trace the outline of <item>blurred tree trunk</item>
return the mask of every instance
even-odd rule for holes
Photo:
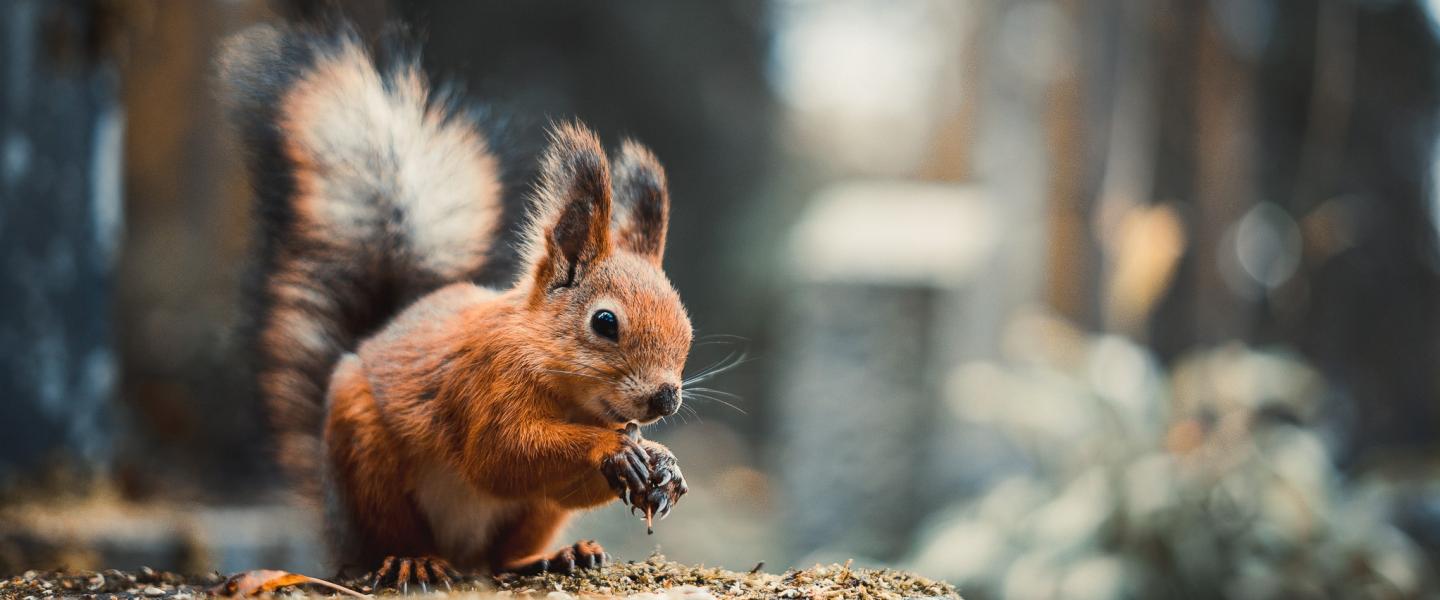
[[[192,483],[197,491],[231,498],[264,490],[269,467],[258,403],[253,401],[243,366],[250,360],[231,333],[239,319],[239,283],[248,264],[250,195],[237,146],[230,146],[214,85],[213,57],[223,36],[268,15],[264,0],[159,3],[148,0],[122,0],[128,36],[121,71],[129,134],[125,140],[125,246],[117,266],[116,327],[123,374],[118,405],[125,422],[117,442],[116,473],[123,492],[132,497],[174,492],[174,482]]]
[[[1202,32],[1194,47],[1195,105],[1193,195],[1189,226],[1195,239],[1167,310],[1157,315],[1151,330],[1167,355],[1236,336],[1255,344],[1282,343],[1296,347],[1317,363],[1341,392],[1337,427],[1351,435],[1346,449],[1352,458],[1371,450],[1435,444],[1440,425],[1435,359],[1440,358],[1440,275],[1436,269],[1435,220],[1429,207],[1439,63],[1431,23],[1419,2],[1365,3],[1328,0],[1283,2],[1271,7],[1215,0],[1183,26]]]
[[[1259,106],[1262,153],[1271,162],[1270,177],[1260,182],[1266,196],[1283,205],[1304,234],[1304,252],[1298,274],[1265,299],[1257,339],[1294,341],[1337,382],[1350,402],[1341,417],[1352,434],[1351,457],[1361,459],[1372,450],[1434,447],[1440,440],[1440,385],[1436,365],[1440,358],[1440,263],[1437,259],[1434,172],[1437,109],[1440,105],[1440,54],[1432,21],[1419,1],[1372,3],[1295,1],[1280,3],[1296,16],[1278,21],[1274,39],[1295,41],[1273,45],[1260,76],[1265,102]]]
[[[1090,184],[1087,170],[1094,166],[1083,160],[1090,123],[1104,123],[1104,118],[1096,119],[1085,100],[1086,69],[1095,59],[1088,46],[1072,57],[1063,74],[1051,84],[1046,121],[1051,171],[1049,176],[1048,249],[1049,274],[1046,278],[1045,300],[1059,313],[1074,320],[1088,320],[1095,310],[1087,283],[1095,274],[1095,248],[1088,238],[1087,188]],[[1087,3],[1074,0],[1058,0],[1065,15],[1074,25],[1074,41],[1084,39],[1100,12],[1112,18],[1117,11],[1100,3]]]
[[[1051,240],[1052,302],[1066,314],[1101,329],[1115,329],[1140,337],[1169,361],[1185,352],[1229,339],[1296,348],[1321,367],[1342,396],[1331,406],[1337,429],[1348,433],[1348,457],[1355,458],[1372,449],[1434,445],[1440,432],[1440,384],[1433,365],[1440,356],[1440,275],[1431,184],[1440,60],[1431,21],[1420,2],[1285,1],[1270,3],[1169,0],[1155,3],[1095,2],[1074,6],[1083,105],[1099,124],[1081,130],[1079,143],[1062,130],[1053,133],[1059,147],[1088,147],[1079,185],[1057,187],[1051,197],[1057,234]],[[1117,217],[1145,206],[1172,206],[1183,225],[1183,252],[1158,301],[1148,308],[1142,329],[1119,328],[1101,309],[1124,262],[1154,248],[1118,244]],[[1103,249],[1099,277],[1075,278],[1094,246]],[[1077,204],[1088,213],[1088,236],[1069,236]]]
[[[111,430],[109,406],[117,378],[111,321],[113,271],[121,223],[121,149],[123,120],[119,98],[119,80],[108,51],[114,23],[105,3],[76,0],[16,0],[0,4],[0,139],[0,277],[0,489],[45,480],[58,474],[78,476],[81,483],[108,466]]]

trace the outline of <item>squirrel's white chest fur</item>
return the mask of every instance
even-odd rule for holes
[[[477,554],[484,551],[500,522],[513,514],[517,507],[516,503],[481,493],[451,470],[443,467],[430,467],[421,472],[414,491],[414,499],[429,524],[439,550],[445,556],[460,560],[478,558]]]

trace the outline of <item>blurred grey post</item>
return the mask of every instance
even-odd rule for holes
[[[793,242],[790,297],[780,333],[782,374],[780,408],[781,481],[793,513],[787,516],[788,535],[801,555],[818,551],[858,553],[861,559],[893,559],[905,549],[913,528],[925,513],[923,487],[930,440],[943,433],[932,426],[940,415],[937,375],[949,364],[948,333],[955,300],[990,252],[990,214],[974,188],[947,184],[874,181],[841,185],[822,192],[799,223]]]
[[[116,363],[110,318],[114,263],[121,224],[122,119],[117,72],[106,56],[107,28],[113,24],[103,11],[105,3],[45,0],[13,0],[0,4],[0,435],[0,492],[23,482],[52,482],[57,472],[79,477],[82,482],[107,466],[110,440],[109,403],[116,381]]]

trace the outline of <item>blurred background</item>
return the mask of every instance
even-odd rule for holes
[[[694,492],[651,537],[617,506],[585,515],[572,530],[634,560],[657,548],[673,559],[745,570],[764,560],[767,571],[831,560],[906,568],[955,583],[967,598],[1310,597],[1424,598],[1440,591],[1440,205],[1435,148],[1440,101],[1440,2],[1413,0],[788,0],[728,2],[475,2],[358,0],[337,6],[371,39],[397,29],[420,43],[425,70],[484,107],[485,127],[505,157],[509,209],[521,207],[548,121],[578,116],[613,144],[627,134],[650,144],[668,167],[674,202],[667,266],[701,335],[689,370],[744,353],[748,361],[711,381],[729,396],[651,428],[680,458]],[[293,504],[274,465],[236,332],[252,234],[244,169],[216,102],[211,62],[220,39],[255,22],[321,20],[337,5],[296,0],[7,0],[0,10],[0,569],[150,567],[196,571],[281,567],[325,574],[313,517]]]

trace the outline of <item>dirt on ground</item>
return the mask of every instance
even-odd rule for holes
[[[853,568],[847,565],[817,566],[783,573],[741,572],[669,562],[657,554],[644,561],[619,562],[573,575],[550,574],[533,576],[473,576],[460,582],[450,591],[409,589],[432,597],[471,598],[531,598],[549,600],[576,598],[628,598],[640,600],[725,598],[807,599],[830,598],[904,599],[909,598],[959,598],[953,586],[900,571]],[[189,576],[144,569],[130,572],[111,570],[99,572],[28,572],[0,581],[0,599],[28,600],[77,599],[86,600],[199,600],[214,597],[228,577],[217,573],[201,576]],[[263,595],[313,597],[344,596],[313,584],[281,587]],[[365,595],[374,593],[363,579],[335,582]],[[377,595],[394,594],[398,591],[385,589]]]

